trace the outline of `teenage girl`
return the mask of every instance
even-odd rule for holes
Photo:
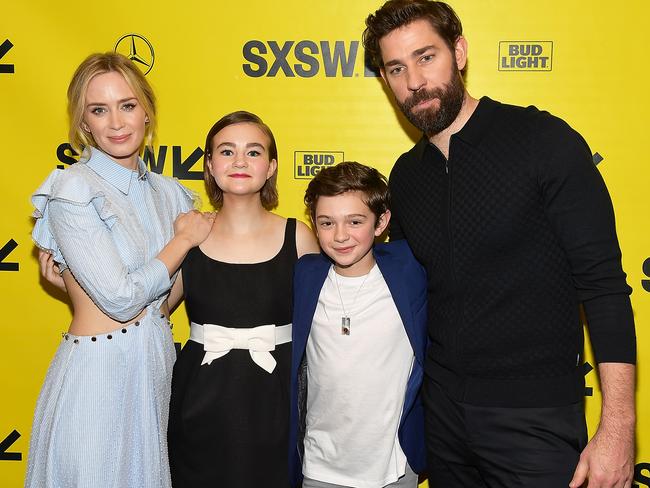
[[[208,194],[217,212],[214,224],[207,239],[189,252],[181,268],[186,307],[191,323],[190,339],[183,348],[174,368],[169,430],[170,461],[174,488],[217,486],[245,488],[286,488],[289,484],[287,461],[289,409],[289,380],[291,357],[292,280],[294,263],[302,254],[319,252],[315,238],[307,226],[293,219],[286,219],[270,212],[277,204],[277,148],[272,132],[256,115],[246,112],[236,112],[225,116],[214,125],[207,135],[204,160],[204,174]]]

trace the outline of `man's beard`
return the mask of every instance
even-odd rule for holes
[[[450,82],[441,87],[428,90],[423,88],[414,93],[403,102],[396,101],[402,112],[410,122],[428,136],[436,135],[451,125],[458,115],[463,103],[465,91],[461,76],[458,70],[454,67]],[[415,111],[411,109],[421,102],[435,99],[439,99],[439,108],[432,107]]]

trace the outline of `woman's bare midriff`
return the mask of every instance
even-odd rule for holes
[[[67,269],[62,275],[65,282],[68,294],[72,302],[73,310],[73,317],[69,329],[69,333],[81,336],[89,336],[108,333],[123,327],[142,318],[146,312],[145,308],[137,315],[131,319],[125,322],[120,322],[113,319],[100,310],[80,286],[69,271]],[[165,301],[160,310],[167,317],[169,317],[169,309]]]

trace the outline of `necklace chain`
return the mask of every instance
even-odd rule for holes
[[[349,315],[346,310],[344,302],[342,297],[338,280],[338,275],[334,269],[335,282],[340,302],[343,312],[341,319],[341,335],[350,335],[351,331],[351,320]],[[352,309],[356,303],[359,293],[363,287],[370,273],[369,271],[365,276],[361,284],[355,293],[354,298],[351,305]]]

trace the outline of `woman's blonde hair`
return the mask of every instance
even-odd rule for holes
[[[156,127],[156,113],[155,96],[152,88],[141,71],[133,62],[123,55],[112,52],[90,54],[76,70],[69,85],[67,93],[68,102],[69,130],[69,140],[74,149],[81,153],[86,146],[98,146],[91,133],[84,130],[82,126],[85,106],[85,101],[87,89],[90,82],[97,75],[110,72],[116,72],[122,75],[143,108],[148,118],[148,122],[146,126],[143,146],[152,146]]]

